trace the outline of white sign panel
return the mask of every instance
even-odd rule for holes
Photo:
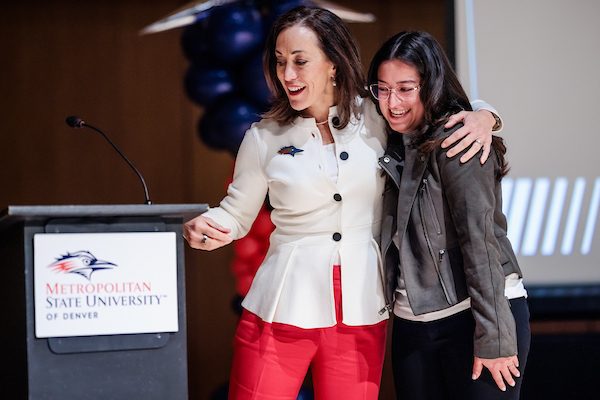
[[[35,330],[37,338],[166,332],[177,332],[178,328],[176,236],[174,232],[150,232],[146,233],[96,233],[34,234],[34,284],[35,306]]]

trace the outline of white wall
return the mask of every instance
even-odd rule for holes
[[[505,123],[502,136],[506,139],[511,170],[504,184],[504,209],[509,219],[509,236],[516,250],[528,284],[600,284],[600,237],[598,215],[600,204],[600,126],[597,122],[600,115],[600,0],[455,0],[457,69],[466,91],[472,97],[486,100],[498,109]]]

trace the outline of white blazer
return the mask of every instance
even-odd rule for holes
[[[241,238],[248,232],[268,193],[273,210],[270,217],[276,228],[270,238],[270,246],[267,254],[242,305],[265,321],[285,323],[304,328],[330,327],[339,322],[352,326],[374,324],[388,318],[383,292],[379,246],[382,194],[385,180],[377,161],[383,155],[386,143],[385,125],[371,101],[359,99],[363,112],[360,120],[354,119],[343,129],[337,130],[332,120],[337,119],[337,107],[332,107],[329,112],[329,120],[334,140],[338,166],[337,184],[327,176],[325,169],[325,150],[314,118],[298,118],[291,124],[281,126],[273,120],[262,120],[252,125],[245,135],[237,155],[233,181],[219,207],[210,209],[205,215],[231,230],[232,239]],[[332,273],[332,265],[338,253],[341,261],[341,276],[343,321],[336,321]]]

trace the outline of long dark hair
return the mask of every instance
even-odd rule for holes
[[[357,44],[342,20],[330,11],[320,8],[301,6],[293,9],[282,15],[275,21],[267,38],[263,58],[263,65],[267,83],[274,97],[271,109],[263,115],[267,118],[272,118],[281,123],[289,123],[301,113],[291,107],[285,91],[277,77],[275,49],[277,39],[281,32],[288,28],[299,25],[311,29],[317,36],[321,50],[336,68],[336,93],[337,107],[340,120],[338,127],[343,128],[348,124],[353,113],[357,119],[361,113],[355,100],[357,96],[366,97],[367,93],[363,85],[365,80]]]
[[[398,60],[411,65],[418,71],[421,80],[419,94],[425,110],[423,123],[419,128],[421,134],[417,136],[416,145],[422,153],[430,153],[439,146],[443,138],[436,138],[432,137],[439,127],[445,123],[450,115],[462,110],[472,110],[469,100],[444,51],[436,39],[427,32],[417,31],[405,31],[394,35],[384,43],[374,56],[369,68],[368,79],[369,84],[378,83],[378,70],[382,63],[389,60]],[[502,138],[493,137],[492,146],[498,158],[500,167],[499,179],[507,173],[508,167],[504,156],[506,151]],[[380,115],[381,113],[378,101],[372,98]]]

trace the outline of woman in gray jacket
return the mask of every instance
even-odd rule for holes
[[[376,54],[370,66],[369,87],[378,111],[387,121],[390,134],[386,154],[380,158],[380,165],[388,175],[384,197],[381,246],[385,267],[386,302],[395,315],[392,348],[393,369],[398,399],[478,399],[518,399],[530,338],[526,294],[520,269],[508,238],[506,219],[502,212],[501,179],[506,173],[505,147],[501,138],[493,137],[491,157],[483,164],[474,159],[461,163],[458,157],[449,157],[439,144],[457,128],[445,129],[444,125],[452,113],[472,109],[467,97],[440,46],[432,36],[423,32],[402,32],[389,39]]]

